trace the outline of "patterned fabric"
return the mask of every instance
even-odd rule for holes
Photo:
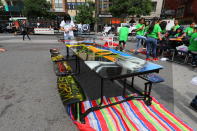
[[[153,97],[152,105],[148,107],[145,104],[142,100],[133,100],[122,103],[117,105],[92,112],[87,116],[85,118],[85,124],[81,124],[80,122],[76,121],[73,122],[76,124],[80,131],[157,131],[189,131],[193,130],[187,125],[173,114],[170,112],[165,108],[154,98]],[[82,102],[82,107],[81,105],[82,112],[83,112],[92,106],[99,104],[99,100],[95,100],[91,101],[86,101]],[[123,99],[123,97],[119,96],[120,97],[104,98],[104,104],[107,104],[119,101]],[[73,119],[72,112],[69,107],[68,109],[69,113],[71,116]]]

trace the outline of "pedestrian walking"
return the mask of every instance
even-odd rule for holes
[[[25,37],[26,35],[28,39],[31,40],[28,34],[29,32],[29,28],[26,20],[23,20],[21,27],[22,34],[23,36],[23,40],[25,40]]]

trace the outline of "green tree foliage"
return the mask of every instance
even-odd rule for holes
[[[0,0],[0,6],[3,6],[2,1]]]
[[[2,14],[4,10],[2,1],[0,0],[0,14],[1,12],[0,16]],[[1,19],[1,18],[0,17],[0,19]]]
[[[23,11],[26,16],[30,18],[30,17],[33,18],[42,17],[46,17],[50,16],[49,11],[51,6],[50,3],[45,0],[24,0],[24,9]]]
[[[77,8],[78,12],[77,10],[77,14],[75,18],[77,24],[78,23],[87,24],[91,24],[95,22],[95,18],[93,17],[93,13],[95,9],[94,4],[95,3],[89,2],[86,3],[82,5],[79,5]]]
[[[142,15],[149,15],[152,10],[152,4],[151,0],[112,0],[112,4],[113,3],[109,10],[115,18],[116,17],[125,17],[130,15],[134,16],[133,15],[141,16]]]

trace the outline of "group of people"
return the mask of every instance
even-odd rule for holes
[[[138,54],[138,50],[141,46],[143,42],[146,49],[146,61],[158,61],[157,53],[157,49],[158,45],[161,41],[164,41],[174,39],[181,39],[184,41],[189,41],[188,47],[189,53],[190,51],[193,57],[192,65],[196,66],[197,64],[197,27],[195,27],[195,22],[192,22],[189,27],[188,26],[185,30],[182,26],[179,25],[179,21],[177,20],[174,21],[174,25],[171,29],[170,31],[166,31],[166,28],[167,22],[163,21],[159,18],[153,18],[152,22],[145,22],[145,18],[141,18],[136,26],[136,37],[137,41],[134,54]],[[62,31],[64,31],[64,39],[66,40],[70,40],[74,39],[74,36],[73,31],[77,29],[76,28],[69,15],[65,15],[63,20],[60,25]],[[129,29],[126,24],[126,26],[121,27],[119,31],[119,49],[122,50],[125,48],[126,43],[128,39],[129,31]],[[170,48],[176,48],[177,44],[173,42],[177,42],[175,41],[171,41],[168,46],[170,46]],[[153,58],[149,57],[152,55]]]
[[[166,28],[167,22],[163,21],[159,18],[153,18],[152,22],[149,25],[147,21],[146,23],[144,18],[141,18],[135,28],[136,36],[137,41],[134,53],[137,54],[140,47],[141,47],[142,43],[144,43],[144,47],[146,48],[146,61],[158,61],[157,53],[157,49],[158,45],[163,42],[164,40],[166,44],[168,40],[168,44],[169,48],[176,48],[178,45],[175,40],[177,39],[181,39],[188,47],[189,53],[190,51],[193,56],[193,58],[192,65],[196,66],[197,64],[197,27],[195,27],[195,22],[192,22],[189,27],[188,27],[184,29],[183,27],[179,25],[179,21],[177,20],[174,21],[174,26],[172,27],[170,31],[166,31]],[[128,39],[129,31],[127,27],[122,27],[119,31],[119,47],[122,51],[124,49],[126,42]],[[150,54],[151,54],[153,58],[150,58]]]

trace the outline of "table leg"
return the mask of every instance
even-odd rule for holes
[[[145,98],[145,102],[147,106],[150,106],[152,101],[152,99],[150,95],[151,94],[152,84],[153,83],[149,82],[145,84],[146,91]],[[146,85],[150,84],[149,85],[149,86]],[[148,86],[148,90],[147,88]]]
[[[69,49],[66,45],[66,50],[67,54],[66,57],[69,58]]]
[[[122,96],[125,97],[126,87],[126,79],[124,79],[123,82],[123,91]]]
[[[101,92],[100,100],[100,104],[99,105],[101,106],[103,102],[103,84],[104,80],[105,79],[101,78],[101,90],[100,94]]]
[[[131,86],[133,89],[134,85],[134,77],[132,77]]]

